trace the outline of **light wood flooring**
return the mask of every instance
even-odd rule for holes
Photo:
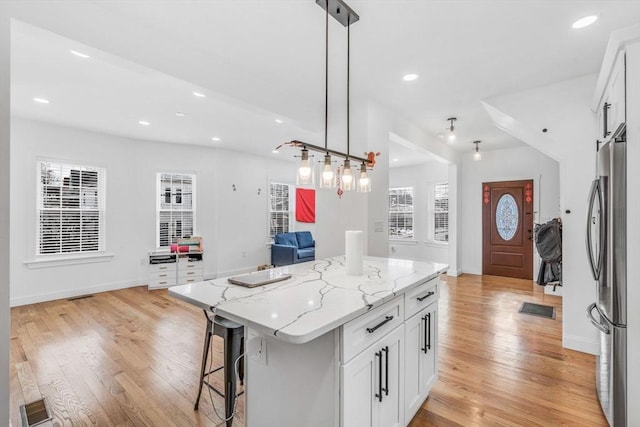
[[[11,309],[12,325],[10,376],[11,421],[13,426],[21,426],[18,409],[21,404],[46,396],[55,419],[44,426],[223,426],[212,410],[208,394],[204,390],[199,411],[193,411],[193,401],[196,396],[204,330],[204,318],[201,310],[168,296],[166,290],[147,291],[146,286],[98,294],[84,299],[53,301]],[[488,276],[463,275],[457,279],[443,276],[439,309],[440,358],[439,381],[412,422],[411,427],[442,426],[607,426],[594,392],[594,356],[563,349],[561,345],[561,298],[543,295],[541,288],[529,281]],[[517,313],[524,300],[558,307],[556,321]],[[243,427],[244,400],[241,396],[234,426]],[[215,337],[214,361],[221,360],[221,342]],[[223,400],[213,393],[213,399],[219,412],[223,412]]]

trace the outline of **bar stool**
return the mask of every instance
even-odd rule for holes
[[[244,326],[220,316],[213,317],[213,313],[208,310],[203,310],[207,322],[204,343],[199,389],[193,410],[198,410],[202,389],[205,385],[225,399],[225,418],[229,418],[233,414],[236,390],[235,369],[234,362],[243,354],[244,346]],[[224,342],[224,363],[222,366],[205,373],[211,343],[211,339],[214,334],[222,338]],[[208,382],[208,376],[222,369],[224,369],[224,379],[225,391],[221,392]],[[238,371],[240,382],[243,385],[244,373],[244,366],[243,361],[239,361]],[[227,427],[232,427],[233,418],[226,421]]]

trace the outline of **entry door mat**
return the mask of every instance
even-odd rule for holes
[[[520,314],[521,313],[533,315],[546,318],[552,319],[556,319],[555,311],[555,307],[526,302],[525,301],[519,310]]]

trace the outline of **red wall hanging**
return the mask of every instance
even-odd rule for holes
[[[300,222],[311,223],[315,223],[315,190],[311,189],[296,188],[296,221]]]

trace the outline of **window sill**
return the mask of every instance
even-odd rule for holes
[[[423,242],[423,243],[428,246],[439,247],[446,247],[448,246],[448,242],[443,242],[431,240],[427,240]]]
[[[417,240],[411,239],[389,239],[389,243],[392,244],[398,244],[415,245],[419,243]]]
[[[30,269],[48,268],[53,267],[76,265],[92,263],[105,262],[109,261],[116,255],[112,253],[96,253],[98,254],[84,255],[76,255],[62,256],[44,257],[37,259],[25,261],[24,264]]]

